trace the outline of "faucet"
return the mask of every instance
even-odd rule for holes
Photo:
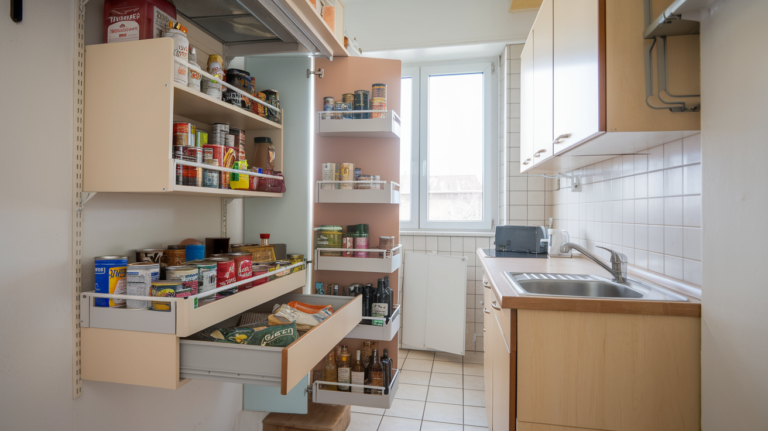
[[[590,253],[585,249],[577,244],[569,242],[567,242],[561,245],[560,252],[563,253],[567,253],[574,249],[593,261],[609,272],[613,275],[613,282],[622,283],[626,282],[627,276],[627,267],[628,261],[626,255],[604,247],[598,246],[597,247],[611,252],[611,256],[610,260],[611,266],[606,265],[602,260]]]

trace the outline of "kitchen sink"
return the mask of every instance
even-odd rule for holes
[[[652,300],[675,301],[688,301],[686,297],[656,285],[629,277],[625,283],[619,283],[603,277],[593,275],[526,273],[505,272],[504,275],[520,296],[572,297],[585,298],[605,298],[627,300]]]

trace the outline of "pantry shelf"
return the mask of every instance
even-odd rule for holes
[[[383,138],[400,138],[401,128],[401,122],[400,118],[394,110],[364,110],[360,111],[318,111],[316,122],[316,134],[320,136],[332,137]],[[363,115],[367,113],[370,115],[380,115],[380,118],[343,119],[338,116]]]
[[[315,269],[319,270],[359,272],[380,273],[385,273],[390,274],[400,268],[402,261],[402,252],[403,246],[399,244],[391,250],[371,249],[345,249],[344,252],[368,252],[370,257],[366,258],[347,257],[339,256],[321,256],[322,252],[334,252],[339,253],[342,249],[334,248],[319,248],[315,250]],[[380,254],[384,256],[380,258],[376,257]]]
[[[228,123],[231,127],[248,130],[282,129],[282,125],[235,106],[216,99],[195,89],[190,88],[174,82],[174,101],[173,105],[174,114],[207,124],[220,123]]]
[[[394,182],[380,181],[317,181],[316,203],[344,203],[367,204],[377,203],[384,204],[400,204],[400,185]],[[380,189],[324,189],[323,184],[352,184],[355,186],[362,184],[381,187]]]
[[[400,328],[401,322],[401,305],[396,304],[394,311],[388,322],[383,318],[363,317],[363,320],[374,322],[375,321],[383,322],[381,326],[362,324],[357,325],[354,330],[348,334],[346,338],[357,339],[381,341],[390,341],[396,336]]]
[[[382,391],[382,394],[371,394],[352,392],[344,392],[320,389],[320,385],[339,386],[339,382],[333,382],[315,381],[313,385],[312,398],[312,402],[320,404],[347,405],[366,407],[387,409],[391,407],[399,387],[399,369],[393,369],[393,376],[389,388],[388,393],[383,393],[385,388],[375,386],[348,384],[353,388],[369,389]]]

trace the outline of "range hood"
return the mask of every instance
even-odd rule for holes
[[[225,57],[229,58],[270,53],[303,53],[307,55],[323,56],[332,59],[334,53],[315,33],[307,23],[297,15],[289,0],[173,0],[178,14],[223,44]]]

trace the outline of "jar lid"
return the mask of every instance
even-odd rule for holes
[[[260,238],[263,239],[268,239],[270,238],[270,234],[260,234]]]
[[[169,245],[168,248],[168,250],[185,250],[187,246],[183,245]]]
[[[267,137],[257,137],[255,138],[254,139],[254,143],[258,144],[259,143],[267,143],[272,144],[271,138]]]
[[[226,70],[227,75],[234,74],[238,74],[245,75],[250,77],[250,73],[244,70],[243,70],[231,68]]]
[[[316,228],[314,229],[317,231],[342,231],[342,227],[337,225],[323,225]]]

